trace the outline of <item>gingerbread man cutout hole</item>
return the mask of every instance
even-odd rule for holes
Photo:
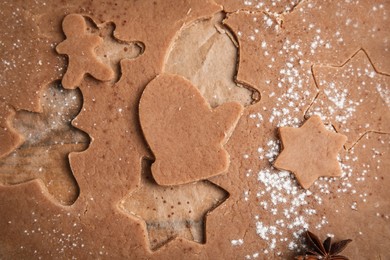
[[[70,205],[74,203],[78,197],[79,193],[79,188],[69,163],[68,154],[75,152],[80,152],[86,150],[90,142],[89,136],[82,131],[72,126],[71,122],[81,110],[82,102],[82,95],[80,90],[64,90],[57,80],[41,93],[41,98],[42,112],[36,113],[23,110],[16,111],[10,124],[20,135],[20,137],[23,141],[21,145],[7,156],[0,158],[0,185],[9,186],[27,182],[36,179],[41,180],[49,193],[59,203],[65,205]]]

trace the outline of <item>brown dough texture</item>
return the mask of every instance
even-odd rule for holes
[[[299,128],[283,127],[279,129],[280,134],[283,147],[282,151],[274,163],[275,167],[293,172],[303,188],[308,189],[319,176],[341,176],[341,169],[337,160],[338,153],[347,139],[346,136],[326,130],[319,116],[312,116]]]
[[[242,0],[189,0],[185,1],[157,0],[104,0],[32,1],[0,1],[0,151],[5,167],[0,169],[3,179],[0,185],[0,259],[291,259],[303,249],[301,234],[308,228],[320,237],[333,236],[335,241],[348,238],[354,240],[343,253],[351,259],[389,259],[390,213],[390,136],[383,120],[389,116],[387,88],[390,74],[389,19],[390,2],[386,0],[359,0],[337,1],[309,0],[252,1]],[[150,172],[154,157],[141,128],[139,110],[140,99],[148,83],[164,73],[179,74],[192,82],[216,111],[227,101],[239,101],[245,108],[231,136],[223,147],[229,155],[229,168],[225,173],[203,180],[181,185],[163,186],[156,183]],[[338,160],[342,173],[340,177],[319,177],[307,191],[301,187],[292,173],[273,167],[281,147],[278,127],[291,127],[299,132],[306,116],[320,113],[338,132],[350,137],[351,149],[341,149]],[[76,110],[70,110],[55,97],[41,98],[48,86],[63,79],[69,60],[56,51],[56,46],[66,40],[61,22],[70,14],[83,17],[87,32],[81,32],[80,36],[93,36],[94,47],[78,41],[74,46],[89,47],[88,63],[101,62],[113,71],[113,79],[106,81],[99,80],[101,75],[84,75],[78,85],[80,97],[68,103]],[[338,128],[334,118],[343,110],[323,95],[331,85],[320,80],[330,78],[330,73],[335,73],[338,89],[347,89],[346,104],[363,98],[362,110],[367,120],[357,124],[358,112]],[[21,123],[31,123],[28,129],[40,129],[38,124],[57,117],[61,106],[68,115],[63,131],[54,131],[42,142],[30,146],[37,137],[33,131],[22,131]],[[84,132],[83,138],[72,138],[72,132]],[[179,95],[165,92],[161,97],[175,97]],[[304,145],[309,135],[304,130]],[[186,142],[194,148],[198,142]],[[363,123],[361,130],[351,131]],[[198,129],[209,127],[193,124]],[[377,114],[383,115],[380,125]],[[365,110],[378,111],[375,115]],[[54,153],[43,153],[47,148]],[[329,117],[327,110],[335,112]]]
[[[8,121],[14,114],[14,111],[4,104],[0,103],[0,111],[4,112],[7,116],[8,117],[2,116],[0,116],[0,140],[2,140],[0,147],[0,158],[9,155],[13,150],[17,148],[23,143],[23,139],[16,131]]]
[[[230,0],[216,0],[217,3],[223,5],[225,10],[229,12],[233,12],[239,10],[245,10],[253,12],[265,12],[282,14],[283,13],[288,13],[294,10],[303,0],[280,0],[276,1],[272,0],[264,0],[260,1],[256,0],[250,1],[242,0],[244,1]]]
[[[202,95],[208,102],[212,108],[214,108],[227,102],[237,102],[246,107],[256,102],[255,98],[259,94],[252,88],[237,84],[234,79],[236,72],[238,49],[233,37],[229,30],[222,22],[224,18],[223,12],[217,14],[212,18],[199,21],[183,28],[179,31],[168,52],[164,66],[164,72],[167,73],[180,75],[191,81],[192,84],[198,88]]]
[[[55,52],[55,46],[64,39],[61,23],[65,16],[71,13],[81,14],[85,17],[91,17],[98,25],[109,21],[115,24],[114,39],[125,42],[140,41],[148,47],[137,60],[128,59],[120,61],[121,71],[120,79],[117,83],[107,82],[100,82],[85,76],[80,85],[83,101],[81,113],[72,121],[72,125],[86,132],[91,138],[91,143],[86,151],[79,153],[71,153],[69,157],[70,167],[80,189],[80,193],[75,203],[65,208],[52,198],[41,181],[35,180],[16,185],[0,185],[0,228],[2,232],[0,239],[0,258],[13,259],[27,259],[36,254],[43,258],[101,258],[105,256],[123,259],[143,259],[148,258],[165,259],[169,256],[179,254],[190,259],[201,252],[201,245],[182,239],[173,239],[154,255],[150,249],[145,235],[147,231],[144,222],[122,211],[117,205],[124,197],[139,187],[143,157],[151,157],[148,151],[139,125],[138,110],[139,99],[147,83],[161,73],[165,53],[176,32],[186,24],[218,12],[222,8],[209,1],[195,1],[172,3],[163,1],[156,5],[153,1],[122,1],[117,3],[81,1],[70,1],[65,4],[57,1],[35,2],[30,0],[28,11],[24,7],[27,2],[21,1],[11,3],[0,3],[2,12],[0,14],[9,24],[6,29],[1,28],[3,48],[10,50],[3,58],[15,61],[10,66],[5,63],[0,64],[6,73],[0,89],[2,103],[9,104],[17,110],[23,109],[37,112],[41,111],[39,99],[41,90],[49,83],[62,77],[65,66],[64,59]],[[12,35],[8,33],[14,27],[15,17],[20,17],[18,27]],[[39,224],[33,234],[29,232],[34,221]],[[1,111],[1,116],[10,120],[8,111]],[[12,45],[18,41],[18,52],[12,51]],[[63,233],[67,237],[66,242],[60,237]],[[40,55],[31,56],[32,52]],[[25,57],[32,57],[27,62]],[[152,9],[156,12],[145,12]]]
[[[228,198],[228,193],[218,186],[208,181],[201,181],[184,185],[166,186],[158,185],[154,180],[151,173],[150,164],[142,171],[141,182],[141,187],[130,194],[121,201],[120,207],[123,211],[136,217],[145,222],[147,230],[149,243],[152,250],[156,250],[171,240],[177,237],[184,238],[188,240],[203,244],[206,242],[206,216]]]
[[[0,184],[7,185],[14,185],[36,179],[42,180],[51,196],[63,205],[70,205],[74,203],[79,194],[77,183],[73,176],[69,163],[68,157],[69,153],[82,151],[87,149],[89,141],[89,136],[71,125],[71,121],[80,111],[82,104],[82,98],[81,93],[78,89],[72,90],[67,90],[63,89],[59,81],[56,81],[41,93],[41,97],[42,113],[36,113],[25,111],[17,111],[11,123],[24,139],[23,144],[17,149],[8,155],[0,158]]]
[[[66,72],[62,79],[62,83],[65,88],[73,89],[79,86],[85,74],[89,74],[98,80],[107,81],[114,77],[114,73],[110,68],[110,67],[104,64],[96,58],[95,50],[104,40],[98,36],[87,33],[87,25],[83,16],[76,14],[72,14],[65,17],[63,21],[63,30],[67,38],[56,47],[57,52],[61,54],[66,54],[68,57],[68,67]]]
[[[325,121],[330,123],[335,127],[336,131],[347,136],[348,140],[345,146],[349,149],[365,134],[372,131],[386,133],[390,133],[390,100],[388,96],[390,92],[390,77],[377,72],[364,51],[360,50],[349,60],[340,66],[333,66],[315,65],[313,69],[317,85],[319,89],[319,93],[315,101],[306,113],[310,115],[316,114],[321,116]]]
[[[240,104],[233,102],[224,104],[216,108],[212,109],[196,87],[191,84],[188,80],[176,75],[162,74],[148,84],[141,98],[139,110],[142,130],[149,145],[156,159],[152,166],[152,174],[158,184],[163,185],[177,185],[197,181],[221,174],[227,171],[230,161],[229,155],[223,147],[231,135],[241,115],[243,109]]]

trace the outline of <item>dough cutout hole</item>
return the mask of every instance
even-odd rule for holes
[[[220,12],[210,19],[203,20],[199,20],[183,28],[177,34],[177,36],[166,55],[163,72],[180,75],[191,81],[192,84],[198,88],[203,96],[213,108],[227,102],[235,101],[244,106],[248,106],[259,101],[259,93],[253,88],[239,84],[234,81],[238,68],[238,58],[239,52],[238,45],[227,27],[222,24],[225,14]]]
[[[42,113],[36,113],[25,111],[17,111],[13,119],[13,127],[24,137],[24,143],[17,149],[7,156],[0,159],[0,184],[5,185],[12,185],[29,181],[35,179],[40,179],[45,185],[52,196],[60,203],[64,205],[70,205],[74,203],[79,194],[79,188],[73,174],[69,163],[68,156],[69,152],[78,152],[86,150],[90,142],[89,136],[85,133],[71,125],[71,122],[79,112],[82,106],[82,96],[79,90],[64,90],[59,82],[55,82],[42,92],[41,97],[41,101]]]
[[[201,181],[184,185],[166,186],[161,186],[156,183],[151,174],[151,162],[144,161],[140,187],[122,200],[119,207],[125,212],[141,220],[145,221],[150,247],[152,250],[156,250],[178,236],[179,237],[200,243],[206,243],[205,234],[205,219],[207,214],[226,200],[229,195],[226,191],[214,184],[208,181]]]

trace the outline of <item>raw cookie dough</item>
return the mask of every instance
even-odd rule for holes
[[[265,12],[281,14],[282,13],[288,13],[294,10],[299,4],[302,0],[257,0],[216,0],[216,2],[224,6],[224,10],[228,12],[234,12],[238,10],[245,10],[253,12]]]
[[[2,103],[0,103],[0,111],[2,112],[0,115],[0,138],[1,142],[0,149],[0,158],[4,157],[8,155],[15,149],[20,146],[23,142],[23,139],[11,125],[8,121],[13,116],[15,112],[6,105]]]
[[[102,44],[103,40],[101,37],[92,34],[87,31],[87,25],[83,15],[71,14],[64,18],[62,28],[67,38],[56,47],[57,52],[61,54],[66,54],[68,57],[68,65],[67,70],[63,76],[62,83],[65,88],[73,89],[79,86],[85,74],[90,74],[95,78],[102,81],[108,81],[114,77],[114,73],[108,65],[104,64],[96,57],[95,50],[98,46]]]
[[[147,142],[153,152],[156,159],[152,166],[152,174],[157,183],[161,185],[177,185],[197,181],[221,174],[227,171],[230,162],[229,155],[222,146],[227,142],[239,119],[243,108],[239,103],[226,103],[214,109],[210,107],[197,88],[184,78],[176,75],[161,74],[149,83],[141,97],[139,110],[141,126]]]
[[[332,124],[336,131],[348,137],[346,148],[350,149],[365,133],[373,131],[375,132],[390,133],[390,77],[386,75],[376,72],[367,55],[364,51],[360,50],[350,59],[340,66],[335,66],[315,65],[313,68],[314,76],[319,90],[319,94],[307,113],[309,115],[317,114],[326,122]]]
[[[273,11],[239,11],[227,14],[234,38],[239,42],[238,57],[238,81],[261,91],[261,102],[246,107],[232,135],[224,146],[230,155],[230,165],[227,173],[208,179],[229,193],[229,198],[207,215],[204,244],[177,237],[153,251],[149,247],[147,224],[120,206],[121,201],[141,188],[142,157],[153,158],[144,139],[139,123],[138,104],[145,86],[162,72],[167,54],[179,31],[189,25],[212,17],[224,8],[211,1],[89,1],[1,1],[1,53],[0,102],[14,111],[24,110],[40,112],[40,91],[50,83],[61,79],[66,68],[66,59],[55,52],[55,46],[65,39],[60,24],[66,15],[74,13],[91,18],[98,26],[112,23],[114,40],[120,42],[139,42],[145,47],[135,59],[120,60],[120,73],[115,72],[119,81],[102,83],[86,76],[79,86],[83,96],[81,113],[73,120],[73,126],[83,130],[91,137],[91,144],[85,152],[70,155],[70,166],[80,188],[80,195],[72,206],[63,206],[53,200],[42,182],[35,180],[11,186],[0,185],[0,259],[56,258],[165,259],[179,258],[188,259],[289,259],[299,254],[301,234],[308,228],[323,238],[331,234],[336,241],[346,238],[354,239],[343,254],[352,259],[390,259],[388,247],[390,209],[389,200],[389,134],[368,133],[348,151],[342,151],[340,166],[344,174],[337,178],[320,177],[308,190],[303,190],[291,173],[275,169],[272,164],[281,150],[276,128],[283,126],[296,127],[302,123],[305,113],[318,92],[311,69],[312,65],[340,65],[363,47],[377,72],[389,75],[388,42],[388,0],[320,1],[304,0],[291,11],[278,16]],[[1,114],[11,126],[13,120],[8,110],[0,110]],[[265,3],[264,8],[278,2],[260,1]]]
[[[36,180],[10,187],[0,185],[0,227],[2,234],[0,238],[1,250],[0,255],[11,259],[30,258],[34,253],[43,258],[80,258],[109,256],[115,258],[165,258],[175,253],[189,259],[201,252],[199,244],[181,239],[171,241],[157,254],[152,254],[145,238],[147,231],[142,222],[116,207],[120,200],[137,188],[140,183],[142,157],[151,156],[144,141],[139,124],[137,108],[141,94],[147,83],[162,71],[163,60],[167,49],[176,32],[184,25],[220,11],[220,7],[209,1],[195,1],[183,2],[173,5],[167,1],[162,1],[157,5],[150,1],[119,1],[115,4],[106,2],[72,1],[65,4],[55,1],[35,2],[30,0],[27,14],[24,10],[25,2],[2,3],[0,16],[10,18],[6,31],[12,30],[15,15],[30,18],[28,22],[34,29],[27,28],[10,36],[2,30],[6,47],[11,46],[18,36],[25,34],[27,39],[21,38],[20,51],[15,56],[22,55],[30,57],[29,53],[40,52],[45,69],[43,74],[38,57],[31,57],[31,64],[37,64],[38,70],[31,66],[7,72],[14,78],[6,77],[7,88],[0,88],[1,97],[19,97],[14,103],[21,101],[39,111],[39,90],[55,79],[60,79],[64,67],[63,59],[55,51],[55,46],[63,40],[61,22],[67,13],[75,13],[92,17],[99,24],[110,21],[115,24],[115,37],[125,42],[142,41],[147,47],[138,60],[121,60],[121,79],[114,85],[85,78],[79,86],[83,96],[83,106],[79,115],[73,120],[72,125],[87,132],[91,139],[90,147],[84,152],[70,155],[70,163],[73,174],[80,188],[80,195],[71,207],[63,207],[50,197],[42,183]],[[43,45],[50,47],[48,52],[36,50],[36,44],[30,44],[31,39],[38,39],[42,32],[49,33]],[[17,71],[21,72],[20,84],[12,82],[13,78],[18,79]],[[37,231],[24,233],[38,222]],[[60,61],[47,64],[47,59],[53,58]],[[24,80],[34,74],[36,80]],[[70,239],[65,242],[61,239],[62,234]],[[43,85],[38,84],[41,77],[45,79]],[[40,25],[41,30],[36,29],[36,24]],[[152,9],[156,12],[145,12]]]
[[[26,111],[17,111],[11,123],[19,134],[23,137],[24,141],[22,145],[7,156],[0,158],[0,184],[5,185],[15,185],[35,179],[40,179],[45,184],[45,188],[56,201],[64,205],[70,205],[74,203],[79,194],[79,189],[70,167],[68,158],[68,154],[72,152],[79,152],[87,149],[89,141],[88,135],[77,129],[71,126],[71,121],[80,111],[82,103],[82,98],[81,93],[78,89],[74,90],[67,90],[63,89],[59,81],[56,81],[41,93],[41,99],[42,113],[34,113]]]
[[[123,199],[120,204],[120,208],[125,212],[135,216],[146,223],[149,244],[152,250],[156,250],[160,247],[176,237],[184,238],[199,243],[206,243],[206,217],[211,211],[225,201],[228,196],[228,192],[208,181],[201,181],[184,185],[168,186],[162,186],[157,184],[153,178],[150,169],[151,164],[147,163],[143,169],[140,188],[136,190]]]
[[[249,86],[236,83],[234,77],[237,71],[238,48],[233,36],[227,27],[221,23],[225,18],[225,14],[221,12],[210,19],[198,21],[180,30],[172,43],[168,52],[164,66],[164,73],[177,74],[183,76],[199,89],[202,95],[213,108],[228,102],[237,102],[245,107],[257,102],[259,97],[258,92]]]
[[[283,149],[277,158],[274,164],[276,168],[292,171],[295,175],[303,188],[308,189],[319,176],[341,176],[341,169],[337,160],[338,153],[347,139],[346,136],[326,130],[319,116],[312,116],[299,128],[283,127],[279,129]]]

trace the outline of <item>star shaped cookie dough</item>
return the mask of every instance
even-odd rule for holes
[[[76,14],[70,14],[63,19],[63,30],[67,38],[56,47],[57,52],[61,54],[66,54],[68,57],[68,68],[62,80],[62,85],[66,88],[73,89],[79,86],[85,74],[91,74],[96,80],[107,81],[113,79],[114,73],[112,69],[97,58],[95,50],[98,46],[102,44],[103,40],[101,37],[87,32],[87,25],[83,16]]]
[[[124,198],[120,204],[120,207],[123,211],[135,216],[145,222],[149,240],[150,248],[156,250],[176,237],[180,237],[200,243],[205,243],[205,227],[206,223],[205,218],[208,213],[222,203],[227,198],[228,193],[218,186],[208,181],[202,181],[185,185],[169,186],[160,186],[154,180],[150,171],[150,165],[146,165],[143,170],[141,178],[141,187]]]
[[[341,176],[341,170],[337,159],[337,155],[339,151],[343,146],[347,138],[341,134],[328,131],[323,124],[319,116],[312,116],[300,128],[284,127],[279,128],[280,137],[283,145],[283,149],[281,153],[277,158],[274,164],[276,168],[293,172],[303,188],[308,189],[315,181],[319,176]]]
[[[337,132],[341,133],[347,136],[346,148],[350,149],[362,136],[368,132],[375,132],[390,133],[390,77],[386,75],[376,72],[368,57],[364,51],[360,50],[346,63],[340,67],[326,66],[314,66],[313,69],[319,91],[318,97],[317,97],[308,111],[308,115],[316,114],[321,116],[322,120],[331,123]]]

